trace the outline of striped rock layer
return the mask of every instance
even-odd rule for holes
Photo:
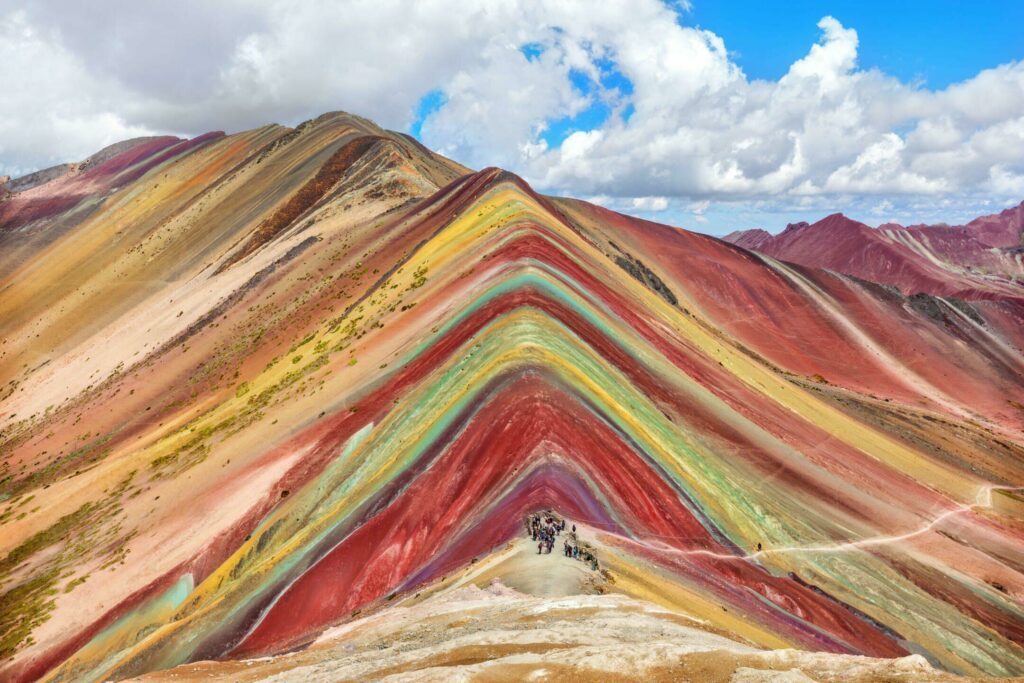
[[[3,455],[0,489],[0,678],[80,681],[124,678],[196,661],[274,655],[308,645],[322,632],[491,554],[521,533],[523,515],[547,508],[602,532],[616,591],[683,612],[719,633],[754,646],[889,658],[918,654],[952,673],[1024,675],[1024,304],[1013,296],[971,301],[901,293],[863,280],[777,261],[710,237],[630,218],[579,201],[540,196],[514,175],[492,168],[475,173],[356,116],[329,114],[291,130],[275,125],[235,135],[141,142],[97,165],[15,192],[0,203],[0,420]]]

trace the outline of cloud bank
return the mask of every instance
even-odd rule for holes
[[[384,0],[140,3],[118,0],[101,3],[37,2],[0,14],[0,173],[16,175],[58,162],[80,158],[116,140],[151,133],[197,134],[212,129],[241,130],[273,121],[292,124],[327,110],[346,109],[400,130],[417,129],[424,143],[471,166],[499,165],[519,172],[543,190],[593,198],[623,210],[673,218],[697,228],[719,205],[751,212],[856,206],[885,218],[944,209],[954,214],[1024,199],[1024,62],[1003,64],[943,89],[931,90],[858,65],[858,32],[827,16],[820,19],[820,39],[777,81],[750,80],[731,57],[721,36],[688,25],[678,6],[651,0],[600,3],[505,0],[476,4],[437,0],[410,3]]]

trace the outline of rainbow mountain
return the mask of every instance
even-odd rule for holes
[[[513,610],[521,631],[555,608],[592,634],[594,613],[662,620],[618,656],[567,658],[580,633],[548,630],[513,651],[494,649],[505,631],[489,632],[490,653],[470,655],[454,646],[419,661],[403,637],[385,643],[409,671],[432,671],[443,679],[462,665],[556,666],[598,676],[636,676],[662,637],[662,675],[690,661],[673,629],[683,622],[739,662],[833,657],[840,677],[856,662],[911,662],[920,677],[1021,675],[1024,666],[1024,297],[1007,295],[971,300],[917,293],[779,260],[700,234],[625,216],[585,202],[540,195],[512,173],[493,168],[475,172],[357,116],[334,112],[291,129],[275,125],[237,134],[133,140],[76,163],[8,183],[0,209],[0,679],[117,680],[169,670],[241,680],[239,665],[307,681],[309,657],[339,662],[354,650],[323,644],[401,617],[425,631],[461,628],[458,613],[498,629],[493,603]],[[539,510],[555,510],[598,549],[602,569],[580,578],[581,603],[530,592],[526,586],[565,558],[538,556],[524,543],[523,518]],[[383,678],[384,669],[355,669],[351,679]]]

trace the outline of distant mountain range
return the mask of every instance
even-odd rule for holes
[[[977,218],[964,226],[884,224],[875,229],[836,213],[813,224],[803,223],[790,224],[778,236],[759,229],[734,232],[724,237],[725,241],[786,261],[811,267],[822,268],[897,287],[906,294],[921,293],[975,299],[998,297],[1024,298],[1024,206],[1024,202],[997,214]]]

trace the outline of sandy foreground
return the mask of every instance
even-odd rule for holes
[[[707,623],[640,599],[614,593],[603,575],[561,555],[559,542],[552,554],[537,555],[536,545],[522,540],[451,577],[372,613],[326,631],[311,645],[299,652],[261,659],[193,663],[135,679],[149,682],[205,680],[256,681],[624,681],[628,680],[753,682],[770,681],[960,681],[968,679],[939,671],[918,654],[891,660],[790,650],[762,650],[713,632]]]

